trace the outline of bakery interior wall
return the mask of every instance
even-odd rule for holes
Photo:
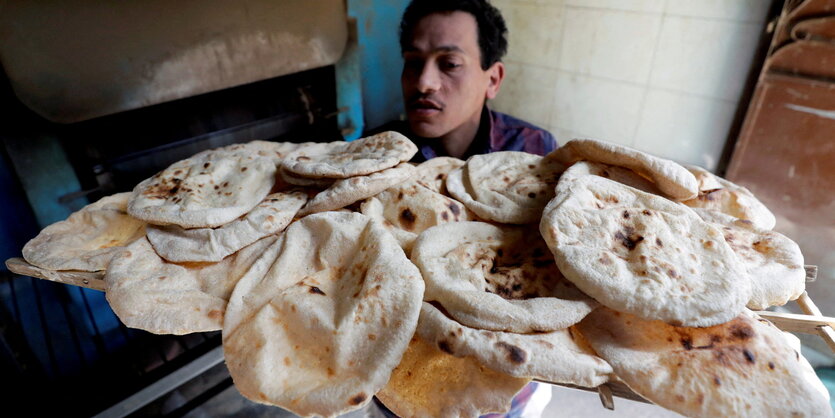
[[[510,44],[506,59],[507,79],[493,105],[495,109],[529,120],[550,130],[561,143],[578,136],[602,139],[633,147],[682,162],[695,164],[714,170],[718,167],[752,64],[772,0],[492,0],[505,16],[509,28]]]

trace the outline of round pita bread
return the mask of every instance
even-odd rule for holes
[[[683,201],[685,205],[696,208],[703,208],[721,212],[751,222],[758,228],[768,230],[773,229],[776,223],[776,219],[772,212],[747,189],[715,175],[700,167],[692,166],[687,166],[688,170],[693,173],[699,183],[699,193],[696,198]]]
[[[157,334],[184,334],[220,330],[227,302],[236,283],[268,246],[276,240],[276,236],[269,236],[216,263],[170,263],[158,256],[147,239],[137,240],[112,260],[105,276],[105,295],[112,309],[126,326],[145,330]]]
[[[598,176],[571,177],[569,168],[567,180],[560,182],[556,196],[543,213],[540,231],[555,257],[559,270],[581,290],[607,307],[646,318],[662,320],[675,325],[708,326],[726,322],[743,310],[751,295],[751,285],[744,267],[724,239],[720,230],[702,220],[688,207]]]
[[[660,158],[628,147],[608,142],[589,139],[573,139],[544,158],[570,165],[578,161],[584,160],[629,168],[648,178],[652,179],[662,192],[673,199],[680,200],[694,199],[698,194],[698,182],[691,172],[674,161]]]
[[[564,329],[578,322],[596,307],[597,303],[580,291],[560,273],[546,244],[532,228],[497,226],[481,222],[457,222],[433,227],[421,234],[413,249],[412,260],[420,268],[426,283],[425,300],[438,301],[455,320],[475,328],[523,333],[550,331]]]
[[[541,379],[549,382],[570,384],[586,387],[595,387],[607,381],[612,369],[606,362],[586,349],[575,341],[574,331],[570,329],[534,334],[522,334],[472,329],[449,318],[441,310],[424,301],[416,333],[419,337],[436,346],[441,350],[457,357],[472,357],[488,368],[516,377],[529,377]]]
[[[321,147],[321,150],[305,149],[290,155],[282,162],[283,168],[288,172],[303,177],[321,177],[341,179],[351,177],[371,174],[397,165],[410,159],[417,152],[417,148],[408,138],[394,131],[389,131],[363,138],[350,142],[337,142]]]
[[[772,231],[758,228],[749,221],[741,220],[723,213],[704,209],[693,209],[702,219],[720,228],[726,241],[731,247],[747,270],[752,284],[752,295],[747,305],[748,309],[761,310],[771,306],[780,306],[801,296],[805,288],[805,279],[804,258],[799,247],[795,242],[783,235]]]
[[[128,213],[137,218],[156,225],[177,225],[184,228],[216,227],[232,221],[248,212],[265,198],[275,183],[277,155],[265,152],[263,143],[253,144],[249,143],[231,146],[202,152],[172,165],[154,176],[139,183],[134,189],[128,207]]]
[[[644,192],[657,195],[662,195],[662,193],[652,181],[629,169],[611,165],[586,161],[581,161],[572,165],[570,169],[563,173],[559,181],[567,185],[571,179],[587,175],[593,175],[600,176],[624,185],[635,188]]]
[[[579,324],[578,328],[601,357],[610,363],[618,376],[637,393],[662,407],[693,417],[805,417],[832,417],[832,412],[825,389],[806,360],[788,343],[780,330],[749,312],[745,312],[727,323],[706,328],[675,327],[659,321],[646,321],[632,315],[599,308]]]
[[[425,161],[417,166],[417,181],[433,191],[446,195],[448,194],[445,183],[447,177],[450,172],[465,165],[465,161],[453,157],[441,156]]]
[[[554,188],[563,169],[563,165],[536,155],[513,151],[505,151],[482,155],[475,155],[468,160],[465,166],[450,173],[445,183],[450,194],[483,219],[512,224],[522,224],[538,222],[544,207],[554,194]]]
[[[417,268],[410,263],[391,235],[380,225],[362,214],[329,212],[308,216],[290,225],[274,247],[270,248],[237,285],[230,301],[223,330],[224,355],[230,372],[239,391],[253,401],[280,406],[299,415],[332,416],[361,408],[385,385],[406,349],[416,327],[424,285]]]
[[[332,186],[313,197],[299,212],[299,216],[305,216],[310,214],[335,210],[376,195],[381,192],[412,177],[415,169],[411,164],[403,163],[398,166],[368,175],[337,180]]]
[[[290,185],[300,186],[304,187],[327,188],[331,186],[337,179],[323,178],[314,178],[302,177],[286,171],[284,168],[279,168],[279,173],[283,181]]]
[[[22,253],[25,260],[32,265],[49,270],[101,271],[106,269],[111,259],[126,246],[145,235],[145,222],[133,218],[127,214],[127,203],[131,193],[119,193],[99,200],[70,215],[66,220],[57,222],[46,227],[23,247]]]
[[[297,192],[277,193],[269,195],[251,211],[241,218],[233,221],[219,228],[183,229],[177,226],[149,226],[147,232],[148,239],[156,252],[166,260],[174,262],[218,262],[248,245],[266,236],[280,232],[292,221],[298,211],[307,201],[307,193]]]
[[[362,213],[380,222],[392,233],[406,253],[410,254],[413,243],[420,233],[433,226],[451,222],[467,221],[473,219],[472,214],[461,203],[425,187],[421,181],[410,181],[390,188],[366,200],[361,207]]]
[[[399,417],[407,418],[418,417],[475,417],[490,413],[505,413],[510,410],[512,398],[529,383],[530,379],[512,377],[489,369],[470,357],[459,358],[441,351],[435,346],[428,343],[416,335],[412,340],[402,360],[393,373],[388,383],[376,396],[393,412]]]

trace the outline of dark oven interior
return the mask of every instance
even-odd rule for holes
[[[330,66],[68,125],[48,122],[18,102],[4,74],[0,88],[0,102],[4,111],[0,134],[0,183],[5,204],[0,212],[5,245],[0,249],[4,258],[17,257],[24,243],[46,225],[107,194],[131,190],[135,184],[176,161],[205,149],[256,139],[293,142],[341,140],[337,127],[334,67]],[[27,415],[86,416],[98,413],[218,349],[221,340],[219,332],[172,336],[161,336],[126,328],[114,315],[101,292],[20,276],[0,269],[0,371],[5,411],[26,411]],[[170,416],[184,415],[205,397],[231,386],[231,378],[221,376],[193,399],[183,401],[165,413]],[[151,413],[147,408],[136,413],[140,415]]]

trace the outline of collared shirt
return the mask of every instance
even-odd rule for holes
[[[490,153],[500,151],[522,151],[539,155],[544,155],[554,150],[557,146],[555,139],[548,131],[503,113],[491,110],[486,105],[482,112],[481,121],[475,138],[461,159],[465,160],[473,155]],[[420,162],[447,154],[440,140],[435,138],[428,139],[411,135],[407,132],[402,132],[411,138],[420,150],[411,161]]]

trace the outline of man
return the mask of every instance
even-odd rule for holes
[[[554,138],[546,131],[515,118],[489,109],[486,105],[487,100],[496,97],[505,75],[505,68],[501,60],[507,48],[506,27],[501,13],[485,0],[414,0],[406,9],[401,24],[400,42],[404,64],[401,81],[408,119],[408,129],[404,133],[415,141],[420,150],[414,161],[421,161],[443,155],[465,159],[474,154],[513,150],[543,155],[557,147]]]
[[[409,126],[390,126],[386,128],[401,131],[418,145],[419,151],[412,161],[419,162],[439,156],[449,156],[465,159],[473,155],[501,151],[523,151],[543,156],[556,148],[556,141],[547,131],[515,118],[489,109],[485,101],[496,97],[505,75],[505,69],[501,59],[507,49],[506,26],[500,12],[485,0],[413,0],[406,9],[400,27],[400,42],[404,64],[401,81]],[[514,399],[508,416],[521,417],[538,417],[550,398],[550,387],[533,383],[524,388]],[[387,410],[383,416],[394,416]]]

